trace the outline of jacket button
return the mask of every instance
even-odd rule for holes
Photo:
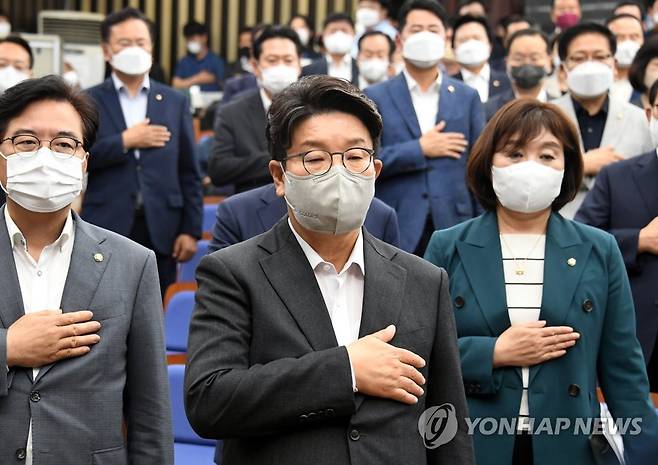
[[[19,448],[21,449],[16,450],[15,455],[16,459],[19,460],[25,460],[26,458],[26,450],[23,448]]]
[[[586,312],[591,312],[594,306],[592,301],[590,299],[586,299],[582,304],[582,309]]]
[[[429,197],[428,193],[424,193],[420,196],[424,199],[427,199]]]
[[[41,398],[39,391],[34,391],[30,393],[30,400],[33,402],[38,402],[42,399]]]
[[[358,430],[354,429],[350,431],[349,435],[350,439],[354,441],[358,441],[360,438],[360,434]]]
[[[568,392],[570,396],[574,397],[578,397],[580,393],[580,388],[579,386],[575,384],[571,384],[568,389]]]
[[[454,301],[454,304],[456,308],[461,308],[464,306],[465,302],[463,297],[461,296],[457,296]]]

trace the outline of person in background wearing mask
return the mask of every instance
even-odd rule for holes
[[[519,99],[506,105],[489,122],[474,147],[468,164],[467,183],[487,212],[483,216],[434,234],[424,258],[449,272],[451,296],[454,300],[462,372],[471,417],[507,421],[516,434],[484,434],[476,427],[474,438],[477,465],[512,465],[561,464],[596,465],[589,438],[591,432],[572,426],[578,422],[600,417],[601,409],[596,397],[599,384],[613,418],[627,423],[638,417],[641,428],[624,432],[623,439],[628,464],[650,465],[658,454],[658,419],[650,399],[648,381],[640,346],[636,338],[632,298],[620,250],[611,235],[562,217],[558,211],[577,194],[584,173],[578,133],[574,125],[556,106],[531,99]],[[558,425],[567,418],[570,426],[562,430]]]
[[[457,6],[458,16],[466,16],[466,15],[482,17],[486,17],[486,7],[484,1],[480,0],[460,0]]]
[[[400,10],[399,22],[401,30],[399,41],[405,62],[405,69],[394,78],[366,89],[364,93],[376,103],[384,122],[380,157],[386,167],[378,181],[377,196],[396,209],[400,225],[401,249],[422,255],[433,230],[449,227],[478,215],[481,210],[464,183],[464,173],[470,149],[484,127],[484,115],[478,93],[463,83],[442,73],[438,65],[444,53],[446,12],[436,0],[407,0]]]
[[[176,64],[172,86],[179,89],[187,89],[195,85],[200,86],[201,91],[219,91],[225,74],[225,64],[223,59],[208,49],[208,29],[206,25],[195,21],[190,21],[183,27],[183,33],[186,42],[187,54]]]
[[[359,0],[357,7],[355,24],[356,38],[353,46],[352,55],[356,57],[358,54],[358,42],[362,35],[370,31],[376,31],[384,33],[393,41],[395,41],[398,33],[397,29],[393,26],[389,20],[389,13],[392,7],[391,0]]]
[[[254,41],[252,66],[258,79],[258,88],[245,93],[235,100],[219,109],[215,119],[214,138],[208,162],[208,174],[215,186],[234,185],[237,193],[267,184],[271,181],[268,168],[269,156],[265,137],[266,117],[272,98],[298,79],[300,75],[301,44],[297,33],[288,27],[267,26]]]
[[[22,81],[31,78],[33,74],[32,70],[34,62],[33,52],[28,42],[21,37],[12,35],[0,40],[0,93]]]
[[[307,16],[298,14],[292,16],[288,23],[288,27],[292,29],[298,34],[302,48],[302,58],[301,63],[302,67],[307,66],[322,56],[314,50],[315,41],[315,28],[311,19]]]
[[[550,68],[549,39],[544,33],[536,29],[523,29],[512,34],[507,43],[508,51],[506,59],[507,71],[511,81],[511,86],[509,90],[492,98],[484,105],[485,115],[487,121],[491,119],[497,111],[509,102],[517,98],[529,98],[536,99],[541,102],[547,102],[549,97],[544,87],[544,80]]]
[[[190,425],[203,437],[225,439],[222,464],[270,465],[275,456],[277,465],[419,464],[475,465],[465,420],[468,415],[459,364],[453,315],[445,272],[372,236],[363,225],[375,191],[375,180],[382,170],[382,163],[376,156],[383,121],[374,104],[346,80],[321,75],[304,78],[273,98],[266,132],[272,160],[268,163],[277,194],[286,198],[289,214],[266,233],[203,257],[197,271],[199,287],[191,323],[185,379],[185,406]],[[418,433],[419,418],[427,408],[449,404],[449,427],[455,438],[438,448],[427,448]]]
[[[493,35],[485,17],[467,15],[459,17],[453,26],[452,47],[457,61],[462,67],[459,73],[452,77],[463,81],[471,87],[477,90],[482,102],[486,102],[491,97],[504,93],[510,89],[510,81],[505,73],[494,69],[488,64],[491,55]]]
[[[247,51],[248,60],[246,66],[250,71],[232,77],[226,80],[224,84],[222,99],[218,106],[221,107],[233,100],[239,95],[248,91],[258,88],[257,77],[253,74],[254,70],[252,64],[252,50],[250,45]],[[251,28],[250,44],[254,44],[255,40],[268,25],[266,24],[259,24]],[[245,52],[241,46],[240,52],[241,60],[243,60]]]
[[[98,114],[92,99],[71,87],[60,77],[52,76],[21,82],[0,96],[0,187],[8,193],[8,203],[0,209],[0,283],[2,298],[0,315],[0,464],[48,465],[106,463],[112,464],[173,465],[173,444],[170,401],[165,357],[161,299],[154,254],[134,242],[82,220],[71,208],[71,203],[80,194],[98,124]],[[121,194],[119,187],[110,196]]]
[[[333,13],[326,18],[323,25],[322,44],[327,54],[302,69],[302,76],[323,74],[344,79],[356,86],[359,82],[359,75],[358,66],[356,60],[352,58],[351,53],[355,38],[355,34],[354,23],[349,15],[342,13]]]
[[[658,24],[658,1],[652,0],[647,0],[647,9],[646,14],[644,20],[646,35],[649,36],[653,35],[656,32]]]
[[[552,35],[557,35],[562,33],[579,23],[582,15],[581,11],[580,0],[553,0],[550,15],[551,20],[555,27]]]
[[[558,48],[563,69],[567,75],[568,94],[552,102],[561,107],[578,128],[584,157],[585,182],[573,201],[566,205],[561,212],[566,218],[573,218],[600,169],[605,166],[623,159],[641,154],[651,150],[653,146],[645,117],[641,109],[631,103],[610,97],[609,92],[613,82],[616,46],[615,38],[608,28],[595,23],[583,23],[571,28],[562,34]]]
[[[658,78],[658,36],[653,37],[649,37],[638,51],[630,67],[628,75],[629,81],[635,92],[639,93],[641,105],[645,110],[652,106],[649,102],[649,90],[652,85]]]
[[[7,37],[11,34],[12,29],[10,21],[8,16],[4,11],[0,10],[0,39],[3,39]]]
[[[658,281],[658,167],[657,150],[655,149],[643,155],[611,165],[602,169],[593,188],[588,194],[575,217],[576,220],[605,230],[614,235],[623,256],[630,281],[635,309],[637,335],[642,347],[652,392],[658,392],[658,313],[656,309],[658,302],[658,293],[656,285]],[[649,95],[652,107],[646,110],[654,146],[658,147],[658,80],[651,86]]]
[[[152,24],[140,10],[126,8],[107,16],[101,24],[101,37],[104,54],[113,71],[111,77],[88,91],[97,104],[100,112],[100,124],[97,140],[90,150],[88,183],[83,202],[82,215],[85,220],[128,237],[156,252],[162,294],[176,279],[177,263],[190,260],[196,251],[197,241],[202,235],[202,191],[195,153],[194,136],[188,99],[171,88],[149,79],[153,42]]]
[[[610,96],[621,100],[628,101],[642,108],[639,92],[634,91],[629,81],[629,70],[634,59],[639,49],[644,43],[644,34],[642,22],[634,16],[627,14],[621,14],[607,19],[606,25],[616,38],[617,44],[617,50],[615,54],[616,66],[616,71],[615,80],[610,91]]]
[[[236,61],[228,64],[226,75],[226,79],[246,74],[250,74],[254,71],[251,68],[250,57],[252,41],[253,27],[249,26],[244,26],[239,30],[238,39],[238,56]]]
[[[392,58],[395,51],[395,42],[390,37],[383,33],[378,31],[369,31],[362,35],[358,42],[359,53],[357,59],[360,73],[359,82],[359,88],[364,89],[369,86],[375,84],[385,81],[394,74],[394,68],[392,65]]]
[[[538,29],[538,27],[534,21],[527,17],[519,15],[511,15],[503,20],[504,33],[503,38],[503,43],[508,45],[508,41],[512,35],[516,32],[520,30],[529,29]]]

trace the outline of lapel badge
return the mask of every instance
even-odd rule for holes
[[[575,263],[577,263],[575,258],[572,257],[567,260],[567,262],[568,266],[573,267],[577,264]]]
[[[159,93],[155,95],[155,100],[158,101],[162,101],[163,99],[163,98],[162,94]]]
[[[624,116],[623,113],[619,113],[616,115],[617,119],[622,120]]]
[[[454,93],[455,91],[455,87],[453,85],[449,85],[447,88],[448,92],[450,93]]]
[[[102,262],[103,262],[104,258],[103,254],[99,253],[95,253],[93,257],[94,261],[99,263]]]
[[[498,87],[500,86],[500,81],[498,80],[494,80],[492,84],[493,84],[493,86],[497,88]]]

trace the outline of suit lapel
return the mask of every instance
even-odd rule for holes
[[[108,110],[106,113],[110,115],[115,127],[120,131],[126,130],[127,126],[124,118],[119,99],[118,92],[115,88],[111,77],[104,82],[102,96],[103,104]]]
[[[74,212],[75,236],[70,264],[60,306],[63,312],[71,312],[90,309],[95,294],[107,265],[111,258],[111,252],[103,248],[104,237],[97,237],[80,218]],[[35,382],[37,382],[53,367],[52,363],[41,368]]]
[[[352,78],[351,82],[354,86],[358,87],[359,85],[359,70],[357,61],[354,59],[352,59],[351,64],[352,74]]]
[[[328,311],[313,272],[304,253],[289,227],[287,217],[284,217],[273,229],[264,235],[260,246],[272,254],[260,260],[260,265],[268,280],[292,316],[315,352],[338,346]]]
[[[572,301],[588,262],[592,246],[589,242],[583,242],[572,224],[558,214],[552,213],[547,227],[544,267],[544,280],[541,309],[539,320],[546,320],[546,326],[559,326],[565,324],[569,312],[573,307]],[[531,383],[543,364],[531,367],[530,374]]]
[[[258,217],[264,232],[272,228],[282,217],[286,215],[286,208],[285,201],[276,196],[274,184],[271,184],[265,189],[260,198],[263,204],[257,210]]]
[[[578,133],[579,137],[580,148],[584,153],[584,148],[582,136],[575,111],[575,110],[571,96],[568,93],[563,96],[554,102],[568,115],[575,127]]]
[[[648,211],[652,217],[658,216],[658,156],[653,152],[646,156],[639,162],[634,164],[632,168],[633,178],[644,201]]]
[[[0,268],[0,294],[2,297],[2,303],[0,306],[0,319],[4,328],[8,328],[17,320],[24,315],[24,310],[23,301],[11,244],[11,240],[8,234],[5,218],[6,205],[0,209],[0,262],[2,265]]]
[[[261,98],[260,91],[256,91],[252,96],[248,98],[248,103],[249,111],[247,119],[252,128],[252,134],[256,135],[262,149],[268,148],[262,143],[266,142],[265,137],[265,129],[267,125],[266,114],[262,99]]]
[[[625,134],[624,128],[625,124],[626,116],[618,101],[609,97],[608,111],[600,145],[602,147],[611,146],[616,146],[618,140],[621,135]]]
[[[388,90],[392,100],[397,108],[405,123],[415,139],[422,137],[421,136],[421,132],[415,111],[413,105],[410,93],[404,73],[400,73],[399,75],[392,79],[391,84]]]
[[[447,122],[452,119],[457,119],[456,115],[459,111],[459,104],[456,100],[456,88],[450,81],[450,79],[444,76],[441,82],[439,93],[439,108],[437,109],[437,113],[435,123],[437,123],[443,120]]]
[[[151,124],[156,124],[165,125],[166,120],[165,115],[166,115],[165,106],[166,105],[165,98],[165,94],[159,89],[159,85],[151,79],[150,81],[150,88],[148,92],[147,103],[147,112],[146,114],[149,119]]]

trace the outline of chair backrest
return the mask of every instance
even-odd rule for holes
[[[168,351],[187,352],[187,347],[189,326],[195,302],[194,297],[195,293],[192,291],[183,291],[174,295],[169,302],[166,309],[164,317],[165,333],[166,348]]]
[[[184,407],[184,365],[169,365],[168,368],[172,413],[172,420],[174,437],[174,441],[178,443],[185,443],[214,446],[217,441],[202,438],[197,435],[189,424]]]
[[[203,209],[203,232],[211,232],[216,220],[217,204],[204,204]]]
[[[208,254],[209,240],[200,240],[197,244],[197,252],[192,258],[192,259],[179,265],[177,282],[195,282],[195,274],[196,268],[203,257]]]

